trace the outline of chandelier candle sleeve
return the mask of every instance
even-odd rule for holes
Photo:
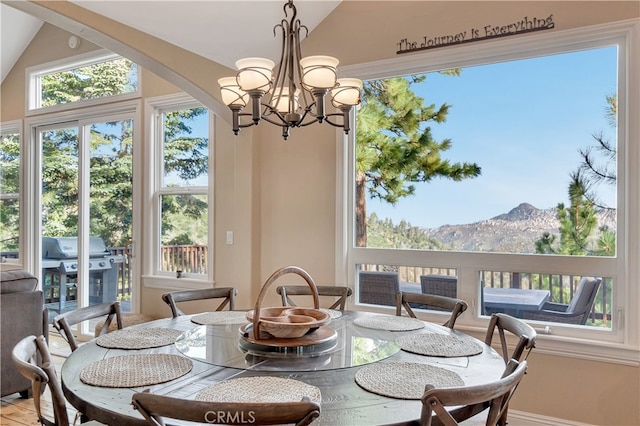
[[[339,62],[335,57],[321,55],[302,57],[300,46],[300,32],[308,33],[308,28],[300,23],[293,0],[289,0],[284,6],[285,18],[274,27],[274,36],[279,31],[282,37],[281,44],[282,48],[277,70],[274,75],[274,62],[269,59],[253,57],[238,60],[236,64],[238,71],[237,76],[219,79],[223,102],[232,110],[233,130],[237,136],[239,129],[256,125],[262,120],[281,127],[284,140],[288,138],[290,128],[325,122],[335,127],[342,128],[347,135],[349,131],[349,117],[352,107],[360,104],[360,93],[362,82],[353,78],[337,79],[337,66]],[[330,92],[331,105],[340,112],[325,113],[325,99]],[[241,112],[251,97],[251,112]],[[241,117],[250,117],[252,121],[240,123]]]
[[[300,63],[303,73],[303,77],[302,79],[305,89],[312,91],[316,89],[330,89],[335,87],[337,77],[336,72],[336,68],[339,62],[337,59],[329,56],[311,56],[300,59]]]
[[[237,61],[236,66],[239,71],[237,76],[238,84],[242,90],[248,92],[255,91],[268,92],[271,88],[272,70],[275,64],[271,60],[263,58],[245,58]]]

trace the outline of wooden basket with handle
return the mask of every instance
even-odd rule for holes
[[[276,338],[285,339],[292,339],[299,338],[326,324],[330,321],[330,314],[319,310],[319,297],[317,288],[311,276],[301,268],[294,266],[288,266],[279,269],[272,274],[264,284],[258,297],[253,311],[247,312],[247,318],[252,322],[253,336],[256,341],[264,338],[264,332],[261,336],[261,329]],[[296,274],[302,277],[310,288],[314,303],[314,308],[280,307],[261,308],[264,298],[272,284],[285,274]]]

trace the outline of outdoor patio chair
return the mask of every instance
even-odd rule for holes
[[[507,364],[511,358],[520,361],[526,359],[531,351],[535,346],[537,335],[536,331],[530,325],[519,319],[503,313],[494,313],[491,317],[485,338],[485,344],[491,345],[496,329],[500,339],[502,355]],[[516,336],[518,340],[512,352],[510,354],[507,347],[507,340],[505,330]]]
[[[214,310],[221,311],[227,306],[229,306],[229,310],[234,310],[235,306],[235,297],[237,294],[237,289],[230,287],[223,287],[219,288],[213,288],[193,290],[178,291],[162,294],[162,300],[171,308],[173,319],[186,314],[177,307],[177,303],[199,300],[212,299],[223,299],[219,306]]]
[[[448,426],[460,425],[466,418],[473,422],[478,414],[486,415],[486,419],[482,424],[491,425],[506,425],[506,420],[509,402],[527,370],[527,361],[518,362],[514,360],[510,360],[503,377],[492,383],[481,385],[443,388],[436,388],[431,385],[427,385],[424,394],[421,399],[422,403],[422,411],[419,424],[423,426],[431,426],[435,415],[437,419],[437,424],[442,424]],[[458,408],[450,407],[463,406]]]
[[[135,393],[132,398],[132,404],[147,420],[151,426],[164,425],[164,418],[201,423],[220,423],[230,425],[250,424],[265,425],[295,424],[301,426],[311,424],[320,414],[320,405],[305,398],[298,402],[288,402],[284,403],[270,402],[241,403],[188,400],[153,394],[147,391]]]
[[[107,333],[110,325],[115,317],[117,324],[117,328],[121,330],[124,326],[119,301],[111,303],[105,303],[76,309],[56,316],[52,321],[55,328],[59,331],[61,335],[69,344],[72,352],[79,348],[71,327],[81,322],[106,316],[106,318],[101,329],[96,333],[96,337]]]
[[[327,308],[344,311],[347,299],[352,294],[352,290],[348,287],[340,286],[316,286],[319,296],[336,297],[338,298]],[[281,296],[283,306],[298,306],[290,296],[311,296],[311,289],[307,286],[280,286],[276,288],[276,292]]]
[[[359,271],[358,287],[359,301],[361,303],[392,306],[396,305],[396,296],[399,291],[399,278],[397,272],[373,271]]]
[[[429,274],[420,276],[421,290],[423,294],[431,294],[449,297],[452,298],[457,298],[457,276],[443,275]]]
[[[452,312],[449,318],[443,325],[453,329],[457,318],[467,309],[468,305],[464,300],[435,295],[404,292],[397,292],[396,315],[401,316],[403,306],[410,317],[417,318],[411,306],[425,309],[432,309],[436,308]]]
[[[549,302],[545,303],[540,311],[525,311],[522,316],[524,319],[533,320],[584,325],[592,311],[596,296],[599,290],[602,280],[601,278],[591,277],[583,277],[578,284],[576,292],[568,305]]]
[[[17,369],[23,376],[31,381],[34,404],[38,420],[42,424],[46,426],[66,426],[70,425],[66,406],[66,402],[45,337],[30,335],[19,341],[14,347],[12,353],[12,359]],[[53,421],[43,411],[42,394],[48,385],[51,396],[51,403],[53,410]],[[95,420],[81,423],[86,426],[103,425]],[[37,362],[38,357],[42,362]]]

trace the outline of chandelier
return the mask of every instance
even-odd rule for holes
[[[350,131],[349,117],[352,107],[360,103],[361,80],[350,78],[337,78],[338,59],[328,56],[314,56],[302,57],[300,47],[300,34],[303,29],[308,36],[308,28],[300,23],[293,0],[289,0],[283,7],[285,15],[280,24],[274,26],[274,37],[278,28],[282,35],[282,49],[277,72],[273,77],[274,62],[268,59],[254,57],[241,59],[236,62],[238,72],[235,76],[218,79],[223,101],[232,111],[233,131],[237,135],[240,129],[256,125],[262,120],[281,127],[284,140],[288,138],[290,128],[325,122],[344,129],[345,135]],[[341,112],[326,113],[325,108],[325,100],[328,94],[333,107]],[[251,112],[241,112],[251,99]],[[241,116],[252,117],[244,123],[240,123]],[[287,21],[287,9],[291,9],[292,17]]]

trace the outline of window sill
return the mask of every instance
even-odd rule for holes
[[[195,278],[196,276],[191,277],[177,278],[168,276],[148,275],[144,275],[142,278],[142,286],[145,288],[154,288],[171,290],[188,289],[199,289],[210,288],[215,285],[215,282],[207,280],[206,276]]]

